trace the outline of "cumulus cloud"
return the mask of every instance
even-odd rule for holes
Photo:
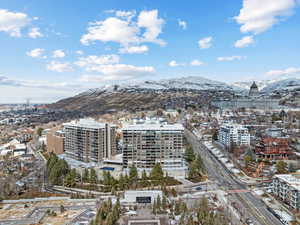
[[[18,12],[12,12],[5,9],[0,9],[0,31],[8,33],[10,36],[15,37],[21,37],[21,30],[30,24],[31,19],[29,18],[27,14]]]
[[[122,50],[121,51],[126,52],[126,49],[129,49],[128,53],[133,53],[135,52],[140,53],[142,50],[145,51],[145,46],[141,47],[140,44],[143,43],[155,43],[160,45],[164,45],[166,43],[158,37],[162,32],[164,20],[158,17],[158,10],[152,10],[148,11],[141,11],[135,20],[132,18],[136,16],[136,13],[132,11],[113,11],[116,15],[101,21],[97,21],[93,23],[90,23],[87,29],[87,33],[82,36],[80,40],[82,44],[87,45],[91,43],[96,41],[107,42],[115,42],[120,44]]]
[[[156,43],[160,45],[165,45],[165,42],[162,40],[157,38],[162,31],[162,27],[164,23],[164,21],[163,19],[158,17],[158,10],[145,11],[145,10],[139,14],[137,23],[140,28],[145,28],[146,31],[143,33],[143,37],[142,41],[147,42],[151,42]]]
[[[200,66],[204,64],[204,63],[196,59],[194,61],[193,59],[190,63],[191,66]]]
[[[88,33],[82,36],[81,41],[81,43],[87,45],[94,41],[98,40],[103,42],[107,42],[111,41],[113,42],[117,42],[123,45],[126,45],[132,43],[136,43],[140,40],[139,39],[137,35],[139,31],[138,27],[134,26],[131,25],[130,22],[122,20],[118,18],[112,17],[110,17],[103,21],[98,21],[94,23],[90,23],[90,25],[88,28]]]
[[[29,56],[35,58],[45,58],[47,57],[43,55],[43,54],[45,50],[41,48],[38,48],[31,50],[25,53]]]
[[[206,37],[204,38],[199,40],[198,43],[199,47],[202,49],[206,49],[211,47],[212,45],[212,37]]]
[[[55,50],[54,52],[53,50],[52,57],[55,58],[61,58],[65,57],[66,54],[65,53],[63,50]]]
[[[119,63],[120,59],[121,58],[117,55],[111,54],[113,55],[106,55],[98,56],[92,55],[87,57],[83,57],[79,58],[79,60],[75,62],[75,64],[81,67],[85,67],[88,70],[93,70],[89,68],[91,68],[95,66],[100,65],[114,64]]]
[[[187,22],[179,19],[178,22],[178,24],[184,31],[187,27]]]
[[[43,34],[41,33],[39,28],[35,27],[33,28],[31,28],[28,33],[28,36],[34,39],[41,37],[43,37]]]
[[[84,75],[81,77],[81,81],[88,82],[97,82],[122,80],[133,79],[137,79],[148,75],[152,75],[155,74],[155,70],[152,66],[139,67],[131,65],[123,64],[111,64],[107,65],[101,65],[95,66],[88,68],[88,72],[97,72],[101,74],[93,75]]]
[[[121,53],[136,54],[141,54],[147,52],[149,50],[148,47],[149,46],[143,45],[139,46],[127,46],[123,48],[120,48],[119,51]]]
[[[128,20],[128,21],[132,21],[130,20],[136,15],[136,11],[135,10],[129,11],[125,11],[117,10],[116,12],[115,10],[115,15],[118,17],[124,18]]]
[[[275,0],[277,1],[271,0],[243,0],[243,6],[238,16],[234,17],[234,18],[238,24],[242,24],[240,29],[242,33],[251,32],[257,34],[263,32],[269,29],[274,25],[280,22],[284,18],[291,15],[293,10],[297,4],[297,0]]]
[[[267,72],[266,75],[271,76],[278,76],[289,75],[293,75],[300,74],[300,68],[291,67],[286,69],[280,70],[272,70]]]
[[[246,36],[241,39],[235,42],[234,46],[237,48],[243,48],[247,47],[252,44],[254,43],[254,41],[253,36]]]
[[[225,57],[218,57],[217,60],[220,61],[228,61],[241,60],[247,58],[244,56],[229,56]]]
[[[47,66],[47,70],[52,71],[58,72],[60,73],[65,72],[69,72],[73,71],[73,69],[71,65],[69,64],[71,63],[62,63],[55,61],[51,61]]]

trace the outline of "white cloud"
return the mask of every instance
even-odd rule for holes
[[[84,75],[81,77],[81,81],[88,82],[94,82],[113,81],[117,81],[131,79],[137,79],[148,75],[152,75],[156,73],[154,68],[150,66],[142,67],[137,67],[132,65],[120,64],[110,64],[108,65],[100,65],[89,68],[88,72],[98,72],[101,74],[97,75]]]
[[[225,57],[218,57],[217,60],[220,61],[228,61],[241,60],[247,58],[244,56],[229,56]]]
[[[190,63],[191,66],[200,66],[204,64],[204,63],[196,59],[194,61],[193,59]]]
[[[21,30],[25,27],[29,25],[31,20],[30,19],[27,14],[18,12],[11,12],[7,10],[3,9],[0,9],[0,31],[8,33],[10,36],[15,37],[21,37]]]
[[[129,46],[122,48],[119,49],[119,52],[122,53],[137,54],[139,54],[147,52],[149,50],[148,47],[149,46],[143,45],[139,46]]]
[[[198,43],[200,48],[202,49],[206,49],[211,47],[212,45],[212,37],[206,37],[204,38],[199,40]]]
[[[69,72],[73,71],[73,69],[70,64],[71,63],[62,63],[55,61],[51,61],[50,64],[47,65],[47,70],[51,71],[60,72],[60,73],[63,72]]]
[[[292,10],[297,4],[297,0],[243,0],[243,7],[240,11],[239,15],[235,17],[236,22],[242,25],[240,29],[242,33],[251,32],[257,34],[265,31],[269,29],[274,25],[280,22],[284,18],[292,14]]]
[[[300,68],[297,68],[291,67],[286,69],[280,70],[272,70],[266,73],[266,75],[271,76],[275,76],[290,75],[300,74]]]
[[[184,31],[187,27],[187,25],[186,21],[180,20],[179,18],[178,23],[178,24]]]
[[[132,53],[135,51],[140,54],[142,48],[144,52],[146,48],[140,46],[138,50],[137,47],[142,43],[155,43],[160,45],[164,45],[165,43],[163,40],[159,39],[159,35],[162,33],[162,29],[164,22],[164,20],[158,17],[158,10],[152,10],[150,11],[141,11],[136,20],[131,18],[135,16],[135,12],[131,11],[114,11],[117,17],[110,17],[102,21],[97,21],[93,23],[90,23],[86,34],[83,35],[80,40],[82,44],[87,45],[91,43],[96,41],[107,42],[116,42],[120,44],[122,51],[127,52],[123,49],[131,49],[132,51],[127,51],[128,53]]]
[[[65,54],[63,50],[55,50],[54,52],[53,50],[52,57],[55,58],[64,58],[66,54]]]
[[[158,18],[158,10],[152,10],[150,11],[143,11],[139,14],[138,19],[138,26],[146,29],[146,30],[143,35],[144,39],[143,41],[146,42],[151,42],[156,43],[160,45],[165,45],[165,43],[163,40],[159,39],[157,39],[159,35],[162,31],[163,23],[164,25],[164,20],[160,18]]]
[[[34,49],[30,51],[26,52],[27,55],[34,58],[45,58],[47,57],[43,55],[43,54],[45,50],[41,48],[38,48]]]
[[[111,54],[113,55],[107,55],[97,56],[93,55],[86,57],[81,57],[75,64],[81,67],[85,67],[87,71],[88,70],[94,70],[90,68],[92,68],[95,66],[99,65],[103,65],[114,64],[119,63],[120,59],[121,58],[117,55]]]
[[[28,33],[28,36],[34,39],[36,38],[43,37],[43,35],[40,31],[39,28],[35,27],[33,29],[32,27]]]
[[[75,53],[79,55],[83,55],[84,54],[83,51],[79,50],[78,49]]]
[[[119,11],[115,11],[115,15],[118,17],[124,18],[128,20],[129,21],[136,15],[136,11],[135,10],[129,11],[123,11],[117,10]]]
[[[173,60],[171,61],[170,61],[168,65],[171,67],[184,66],[184,64],[182,63],[178,63],[174,60]]]
[[[138,27],[135,26],[130,24],[130,22],[122,20],[118,18],[112,17],[110,17],[103,21],[98,21],[94,23],[91,23],[89,27],[88,28],[88,33],[82,36],[81,41],[81,43],[87,45],[91,42],[98,40],[103,42],[107,42],[111,41],[113,42],[117,42],[123,45],[126,45],[131,43],[135,43],[139,42],[139,39],[137,35],[138,35],[139,31]]]
[[[15,79],[11,79],[5,76],[0,76],[0,85],[3,86],[3,85],[8,86],[22,87],[39,88],[69,88],[80,87],[80,85],[76,84],[72,84],[64,82],[59,82],[61,83],[54,82],[34,80],[29,80]]]
[[[247,47],[252,44],[254,43],[254,41],[253,36],[246,36],[241,39],[235,42],[234,46],[237,48],[242,48]]]

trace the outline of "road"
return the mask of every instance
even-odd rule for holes
[[[225,191],[232,190],[247,190],[247,186],[240,181],[219,161],[215,157],[197,138],[191,131],[187,131],[186,136],[189,143],[193,145],[194,151],[200,154],[202,158],[206,168],[208,174],[211,180],[215,182],[219,188]],[[281,221],[280,221],[268,210],[266,205],[262,201],[256,197],[250,192],[239,192],[237,193],[231,194],[231,198],[241,206],[244,207],[244,219],[249,218],[253,220],[256,225],[282,225]]]

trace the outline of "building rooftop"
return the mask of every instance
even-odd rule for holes
[[[184,131],[184,128],[182,124],[137,124],[133,125],[129,125],[125,126],[122,130],[132,130],[130,131],[136,130],[140,130],[138,131],[145,130],[150,130],[157,131],[155,130],[163,131],[167,131],[171,130],[176,131]]]
[[[98,122],[97,121],[91,118],[84,118],[86,119],[75,120],[68,123],[64,123],[63,126],[66,127],[74,127],[87,128],[98,129],[105,128],[105,125],[107,124]]]
[[[300,191],[300,174],[281,174],[273,176],[287,183],[294,188]]]
[[[221,125],[222,128],[226,128],[230,129],[228,128],[235,129],[247,129],[248,130],[248,128],[247,128],[243,125],[234,123],[225,123]]]

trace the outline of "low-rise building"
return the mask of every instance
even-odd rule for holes
[[[153,203],[158,197],[159,196],[161,200],[162,198],[162,191],[158,190],[144,191],[139,191],[136,190],[132,191],[125,191],[124,196],[124,202],[126,203],[133,204],[131,203],[144,204],[153,204]]]
[[[249,146],[250,144],[250,135],[247,128],[241,125],[237,124],[229,123],[225,123],[220,127],[218,137],[219,142],[228,147],[232,145],[233,143],[239,146],[242,145]]]
[[[262,138],[262,140],[255,146],[255,150],[254,150],[257,157],[257,158],[273,160],[282,160],[289,159],[289,157],[293,155],[293,151],[292,150],[289,146],[288,140],[283,138],[277,138],[265,137],[267,138]]]
[[[65,135],[64,131],[59,128],[54,128],[47,132],[47,139],[46,137],[47,145],[47,150],[48,152],[52,152],[56,154],[63,154],[64,152],[64,145]]]
[[[275,138],[282,137],[283,135],[283,129],[281,128],[269,128],[267,129],[266,130],[266,135],[270,137]]]
[[[298,210],[300,209],[300,174],[282,174],[280,175],[275,175],[274,177],[271,185],[272,193],[292,208]]]

